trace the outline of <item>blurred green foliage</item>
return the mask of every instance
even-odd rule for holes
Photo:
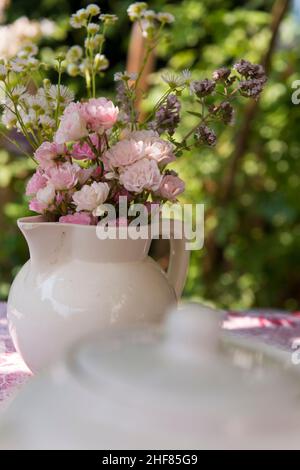
[[[206,242],[203,250],[193,253],[185,296],[197,300],[204,300],[223,308],[277,307],[289,309],[299,309],[300,261],[300,206],[299,202],[300,172],[300,145],[298,125],[300,116],[300,107],[291,103],[292,82],[299,78],[300,52],[296,18],[289,15],[283,22],[272,59],[268,84],[248,134],[247,147],[237,166],[228,198],[223,198],[221,189],[234,154],[238,133],[245,118],[244,108],[239,105],[235,127],[225,129],[220,135],[216,149],[203,149],[181,157],[176,166],[187,183],[184,202],[204,202],[206,206]],[[270,39],[271,11],[274,1],[252,0],[246,2],[231,0],[200,0],[166,1],[152,0],[149,7],[168,10],[176,16],[177,20],[166,41],[158,47],[157,69],[171,67],[179,70],[191,67],[194,77],[206,77],[217,67],[233,63],[236,59],[245,58],[258,63],[266,52]],[[16,228],[15,221],[18,216],[28,214],[23,194],[25,178],[30,174],[32,164],[16,154],[3,149],[0,153],[0,298],[5,298],[13,276],[28,256],[25,245]],[[58,21],[59,29],[56,40],[42,42],[43,54],[49,54],[49,47],[61,48],[62,41],[73,42],[80,33],[67,31],[67,15],[87,3],[52,0],[30,1],[16,0],[8,10],[8,22],[24,14],[32,18],[47,16]],[[124,69],[130,29],[126,16],[127,1],[106,1],[99,3],[103,10],[109,10],[120,17],[119,25],[112,32],[105,51],[113,67],[99,88],[99,93],[112,94],[112,73]],[[154,100],[160,91],[157,73],[151,77],[152,87],[149,100]],[[184,123],[187,129],[193,119],[191,115]]]

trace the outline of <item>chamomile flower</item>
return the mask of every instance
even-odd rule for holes
[[[76,12],[76,13],[72,15],[70,21],[70,25],[75,29],[79,29],[87,25],[87,13],[85,9],[81,9]]]
[[[75,45],[76,46],[72,46],[68,51],[66,55],[66,58],[67,62],[74,63],[78,62],[82,57],[83,55],[83,50],[81,46]]]
[[[181,76],[171,72],[165,71],[167,72],[162,73],[161,77],[163,81],[169,85],[172,89],[183,86],[185,79]]]
[[[185,69],[181,72],[181,76],[184,81],[184,84],[188,86],[190,86],[192,79],[192,75],[190,70],[189,69]]]
[[[174,22],[175,20],[174,14],[173,16],[172,14],[165,12],[161,12],[157,14],[156,17],[158,21],[164,24],[170,24]]]
[[[127,12],[128,15],[131,21],[134,21],[140,19],[142,14],[147,8],[148,7],[147,3],[143,2],[135,2],[128,7]]]
[[[87,27],[87,30],[89,34],[95,35],[99,30],[100,29],[98,24],[94,23],[89,23]]]
[[[115,23],[118,19],[118,17],[116,15],[112,14],[101,14],[99,18],[105,25],[111,25]]]
[[[48,108],[48,102],[45,96],[39,93],[37,93],[34,95],[32,95],[28,93],[26,93],[26,94],[22,96],[22,100],[28,108],[31,108],[39,113],[42,109],[44,113],[47,108]]]
[[[97,72],[98,71],[102,71],[107,69],[109,65],[109,62],[105,55],[101,54],[96,54],[94,61],[94,66]]]
[[[85,10],[88,16],[96,16],[100,14],[100,9],[98,5],[94,4],[91,4],[86,7],[86,10]]]
[[[114,74],[114,81],[126,81],[126,82],[130,80],[135,81],[137,78],[138,74],[136,73],[130,73],[126,71],[122,72],[118,72]]]
[[[10,61],[9,66],[12,71],[16,73],[21,73],[25,71],[27,69],[28,65],[28,61],[17,57],[13,60]]]
[[[48,115],[46,114],[39,116],[39,120],[38,120],[40,125],[45,128],[49,128],[51,129],[55,128],[56,123],[55,120]]]
[[[144,10],[142,13],[142,17],[148,20],[152,21],[156,19],[156,13],[152,10]]]
[[[9,109],[5,107],[4,111],[2,115],[2,123],[6,128],[10,129],[16,126],[17,122],[16,114]]]
[[[80,71],[78,64],[73,63],[69,63],[67,66],[67,72],[71,77],[75,77],[79,75]]]
[[[67,87],[63,85],[57,86],[59,85],[51,85],[51,86],[48,92],[50,99],[53,100],[53,104],[56,104],[57,100],[59,100],[60,104],[64,106],[65,107],[69,104],[74,100],[74,93]]]
[[[26,90],[25,86],[21,85],[16,85],[13,89],[11,93],[11,94],[15,100],[18,100],[26,91]]]
[[[21,58],[26,58],[28,57],[37,55],[38,51],[38,47],[34,44],[33,43],[29,43],[23,47],[18,53],[17,56]]]

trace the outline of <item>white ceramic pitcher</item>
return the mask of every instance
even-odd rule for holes
[[[8,317],[10,331],[16,348],[30,369],[35,372],[57,359],[75,342],[96,330],[138,323],[159,321],[168,309],[180,296],[185,282],[189,258],[189,252],[185,250],[185,239],[170,239],[170,263],[167,275],[155,261],[148,256],[151,239],[132,239],[100,240],[96,235],[97,227],[44,222],[41,216],[19,219],[18,224],[29,246],[30,259],[19,272],[12,285],[8,301]]]

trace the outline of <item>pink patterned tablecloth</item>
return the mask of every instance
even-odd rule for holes
[[[222,327],[234,334],[255,338],[279,348],[288,350],[292,348],[292,344],[294,340],[299,340],[300,345],[300,311],[289,315],[285,312],[277,312],[265,310],[263,311],[235,312],[227,313]],[[0,302],[0,408],[11,398],[16,394],[21,385],[32,375],[14,348],[8,331],[6,315],[6,305]]]

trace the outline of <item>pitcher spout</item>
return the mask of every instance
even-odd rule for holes
[[[33,217],[27,217],[18,220],[18,225],[28,245],[30,255],[31,267],[40,270],[48,269],[65,260],[70,254],[71,252],[70,235],[66,229],[58,224],[46,222],[42,216],[35,216]]]

